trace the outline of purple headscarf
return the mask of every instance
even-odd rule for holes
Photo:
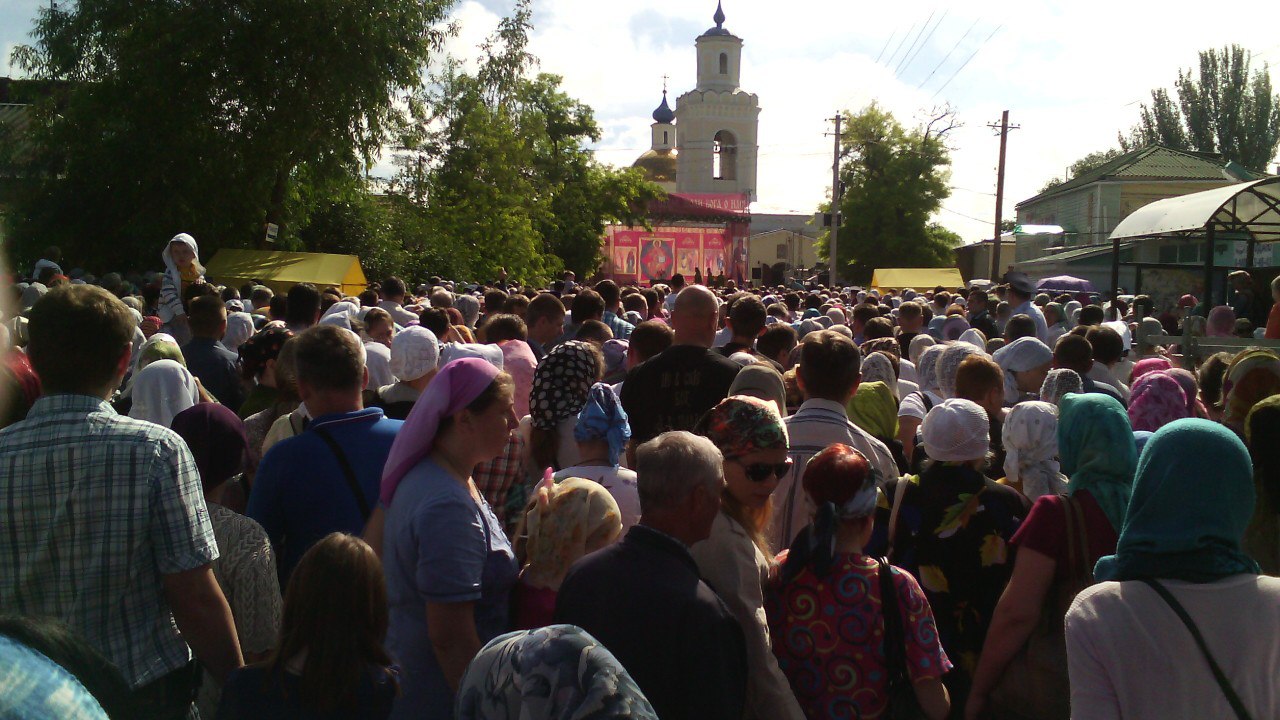
[[[1143,376],[1149,373],[1160,371],[1166,371],[1172,368],[1172,364],[1165,358],[1161,357],[1149,357],[1141,360],[1134,364],[1131,376],[1131,383],[1134,383]]]
[[[243,421],[227,407],[216,403],[199,403],[175,415],[170,428],[185,440],[194,458],[204,488],[215,488],[241,472],[244,467],[244,457],[248,442]]]
[[[1211,310],[1207,318],[1206,333],[1207,337],[1230,337],[1234,335],[1236,315],[1230,306],[1217,306]]]
[[[419,397],[392,445],[384,470],[381,483],[380,500],[382,505],[389,506],[399,484],[406,474],[431,453],[441,421],[463,410],[487,389],[500,372],[495,365],[477,358],[462,358],[446,364]]]
[[[1207,418],[1207,412],[1199,398],[1199,391],[1197,378],[1189,371],[1182,368],[1174,368],[1164,372],[1177,381],[1183,390],[1188,402],[1188,409],[1192,417]]]
[[[1164,372],[1152,372],[1144,375],[1133,383],[1128,411],[1133,430],[1154,432],[1171,422],[1191,416],[1186,395],[1178,381]]]

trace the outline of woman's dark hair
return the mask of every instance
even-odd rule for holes
[[[0,616],[0,634],[13,640],[43,655],[75,677],[94,698],[110,718],[117,720],[136,717],[130,687],[117,668],[64,623],[50,618]]]
[[[396,682],[389,670],[392,660],[383,645],[388,627],[388,607],[385,577],[378,557],[362,539],[343,533],[332,533],[311,547],[303,556],[290,577],[284,599],[279,645],[266,662],[269,678],[280,681],[289,661],[305,652],[299,689],[299,704],[311,711],[323,713],[350,713],[356,710],[356,692],[365,673],[376,670],[386,673],[389,681]]]
[[[1249,447],[1254,466],[1255,487],[1258,493],[1265,493],[1272,508],[1280,507],[1280,442],[1280,406],[1268,405],[1256,409],[1248,415],[1247,435],[1249,439]]]
[[[1198,370],[1197,376],[1201,398],[1206,406],[1220,407],[1223,397],[1223,384],[1226,372],[1233,357],[1230,353],[1222,352],[1208,357]]]

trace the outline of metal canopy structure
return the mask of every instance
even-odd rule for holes
[[[1222,187],[1154,202],[1137,210],[1124,219],[1110,235],[1112,246],[1112,290],[1118,289],[1120,265],[1164,267],[1153,263],[1120,263],[1120,245],[1122,240],[1141,240],[1159,238],[1197,239],[1205,241],[1205,285],[1206,307],[1212,305],[1215,242],[1219,235],[1233,235],[1247,242],[1246,267],[1253,268],[1256,243],[1280,241],[1280,176]]]

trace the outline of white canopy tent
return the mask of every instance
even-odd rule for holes
[[[1237,184],[1157,201],[1138,209],[1123,220],[1110,235],[1112,243],[1112,289],[1119,286],[1120,246],[1122,240],[1137,240],[1161,237],[1175,237],[1204,240],[1206,244],[1205,279],[1206,297],[1210,297],[1214,272],[1214,242],[1221,233],[1242,236],[1247,243],[1246,267],[1253,267],[1255,245],[1259,242],[1274,242],[1280,240],[1280,177],[1270,177],[1250,182]],[[1150,267],[1159,265],[1148,263],[1125,263]]]

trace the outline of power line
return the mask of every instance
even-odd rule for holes
[[[925,37],[916,50],[907,61],[902,72],[909,70],[914,60],[928,44],[934,34],[938,28],[946,18],[949,13],[949,8],[945,10],[943,15]]]
[[[967,38],[980,22],[982,18],[978,18],[971,26],[961,38],[953,46],[943,58],[920,84],[917,88],[919,90],[926,84],[950,57],[954,52]]]
[[[899,50],[905,42],[907,38],[915,28],[914,22],[899,41],[893,52],[886,61],[886,66],[892,63]]]
[[[973,221],[983,223],[984,225],[989,223],[990,219],[980,219],[951,209],[944,206],[940,206],[940,209],[947,212],[967,219]]]
[[[880,60],[888,46],[896,35],[896,29],[888,38],[885,44],[882,48],[875,61],[876,64],[879,64]]]
[[[919,40],[937,12],[935,8],[926,19],[925,23],[921,27],[915,38],[895,67],[894,72],[896,76],[901,69],[903,65],[916,47]]]
[[[1004,26],[1002,25],[996,27],[988,37],[966,60],[931,97],[935,97],[945,89],[950,83],[976,56],[990,41],[1000,29]]]

